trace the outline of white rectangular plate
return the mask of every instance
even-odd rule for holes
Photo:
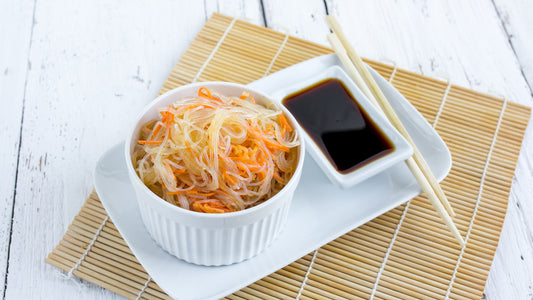
[[[396,165],[348,189],[342,190],[331,183],[312,159],[306,159],[301,180],[294,197],[286,226],[278,238],[266,250],[255,257],[243,262],[229,266],[209,267],[194,265],[178,259],[163,250],[151,239],[142,222],[133,190],[129,182],[123,152],[123,144],[114,147],[102,156],[97,165],[95,175],[96,190],[108,214],[139,261],[157,284],[172,297],[180,299],[217,299],[240,289],[300,258],[332,240],[411,199],[420,193],[419,187],[403,162]],[[451,156],[444,142],[413,106],[383,78],[371,70],[378,84],[394,108],[439,181],[445,177],[451,168]],[[333,65],[340,65],[335,55],[326,55],[297,64],[250,84],[255,88],[269,94],[283,87],[305,79]]]

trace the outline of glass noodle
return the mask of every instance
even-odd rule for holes
[[[146,186],[163,199],[182,208],[200,212],[213,213],[222,213],[242,210],[258,204],[275,195],[288,183],[297,166],[299,138],[280,109],[273,107],[267,108],[256,103],[251,95],[244,93],[239,97],[225,96],[203,87],[198,90],[198,96],[181,100],[160,111],[160,119],[148,122],[142,127],[138,143],[134,148],[133,159],[137,173]]]

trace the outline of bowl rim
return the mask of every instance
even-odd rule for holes
[[[264,93],[242,84],[218,81],[208,81],[188,84],[172,89],[160,95],[146,105],[136,117],[135,121],[128,131],[126,138],[124,147],[126,163],[130,180],[134,178],[132,182],[133,186],[140,186],[145,193],[160,204],[178,214],[185,214],[194,217],[205,219],[222,219],[239,217],[251,214],[255,212],[268,207],[279,201],[283,197],[284,192],[288,191],[290,186],[297,185],[300,177],[296,174],[302,170],[305,156],[305,142],[302,130],[293,115],[282,105]],[[300,142],[298,154],[298,162],[295,170],[289,182],[275,195],[259,204],[249,208],[238,211],[225,213],[202,213],[182,208],[167,202],[152,191],[145,185],[139,177],[133,166],[130,150],[134,134],[142,118],[149,112],[156,108],[159,103],[170,97],[185,90],[194,89],[198,89],[203,86],[224,86],[239,89],[261,97],[282,111],[297,131],[298,138]],[[171,103],[180,100],[178,99]]]

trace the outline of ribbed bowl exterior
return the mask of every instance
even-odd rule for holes
[[[143,197],[137,197],[142,217],[147,230],[156,243],[168,252],[179,258],[191,263],[209,266],[227,265],[243,261],[256,255],[264,250],[278,235],[286,221],[290,206],[292,195],[283,200],[281,205],[265,216],[251,223],[229,228],[205,228],[179,223],[159,213],[157,208],[150,204],[150,199]]]

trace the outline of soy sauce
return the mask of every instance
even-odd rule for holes
[[[326,79],[298,92],[292,94],[284,98],[282,103],[294,116],[302,127],[314,141],[332,164],[340,173],[347,174],[363,166],[376,159],[385,156],[394,150],[392,143],[369,117],[366,111],[359,105],[343,83],[337,79]]]

